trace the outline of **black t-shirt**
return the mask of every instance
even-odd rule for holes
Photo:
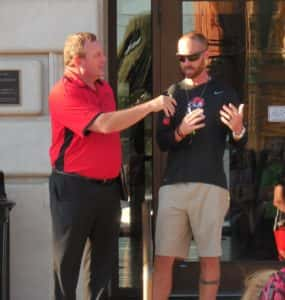
[[[239,146],[244,145],[247,139],[246,135],[236,143],[233,139],[230,130],[221,121],[219,112],[223,105],[231,103],[237,106],[240,104],[238,97],[234,90],[222,83],[213,79],[208,82],[199,86],[189,89],[183,80],[171,86],[168,90],[169,94],[178,101],[175,114],[171,119],[166,118],[163,112],[159,113],[157,129],[157,141],[162,151],[168,151],[167,165],[162,185],[184,182],[199,182],[216,185],[226,188],[226,178],[223,166],[223,157],[226,144],[227,136],[229,136],[229,141]],[[189,109],[192,110],[202,106],[206,118],[205,121],[206,126],[189,135],[180,142],[176,142],[174,131],[179,125]]]

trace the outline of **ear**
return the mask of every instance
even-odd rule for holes
[[[81,58],[78,56],[74,56],[72,60],[72,65],[75,67],[80,67],[81,65]]]
[[[210,61],[209,54],[209,50],[208,49],[202,54],[204,55],[204,59],[206,66],[209,66],[211,62]]]
[[[209,50],[207,49],[203,54],[205,59],[207,59],[205,60],[209,59]]]

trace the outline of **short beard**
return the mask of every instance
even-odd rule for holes
[[[182,68],[181,70],[183,75],[187,78],[195,79],[197,77],[206,69],[206,66],[204,62],[202,62],[194,71],[194,72],[190,77],[186,75],[186,73]],[[193,70],[192,67],[191,69]]]

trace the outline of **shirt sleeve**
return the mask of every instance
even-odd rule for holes
[[[167,151],[175,146],[177,143],[175,139],[175,130],[172,119],[165,116],[164,112],[160,112],[158,113],[157,122],[157,128],[156,139],[161,151]]]
[[[170,150],[177,150],[184,147],[185,145],[189,145],[189,142],[191,138],[190,135],[184,137],[181,141],[177,142],[175,138],[175,132],[177,124],[180,124],[180,122],[178,123],[176,119],[176,115],[170,118],[165,115],[164,112],[159,112],[158,115],[157,120],[157,124],[156,139],[160,150],[166,152]]]
[[[88,128],[92,123],[101,113],[100,109],[96,103],[98,101],[92,101],[87,95],[83,88],[82,92],[76,91],[66,91],[62,98],[59,97],[50,102],[50,110],[52,117],[62,124],[64,127],[68,128],[76,134],[82,137],[88,134]]]

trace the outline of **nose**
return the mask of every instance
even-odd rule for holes
[[[187,59],[183,62],[184,67],[185,66],[192,66],[192,64],[193,62]]]

